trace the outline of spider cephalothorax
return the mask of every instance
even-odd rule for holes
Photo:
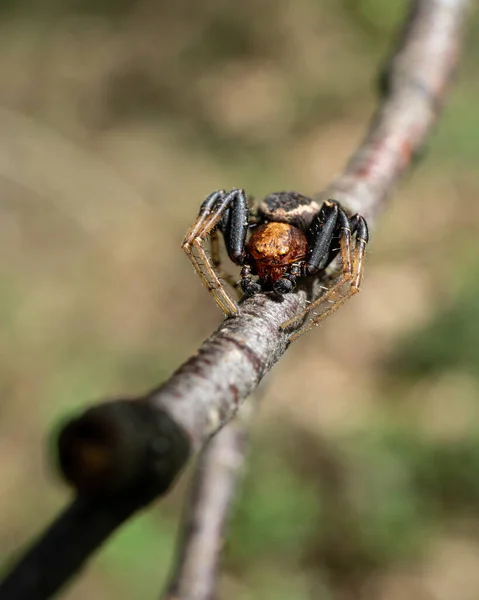
[[[362,277],[365,247],[368,241],[368,231],[366,221],[359,215],[349,216],[339,203],[333,200],[326,201],[320,206],[313,200],[294,192],[282,192],[270,194],[260,204],[255,214],[248,206],[244,190],[236,189],[229,192],[217,191],[209,195],[202,204],[197,218],[188,232],[182,246],[198,273],[217,303],[227,316],[235,316],[239,310],[237,303],[227,292],[221,278],[237,289],[238,285],[228,273],[221,271],[218,232],[222,232],[229,259],[242,267],[239,285],[246,296],[268,290],[280,295],[294,291],[298,277],[320,276],[339,253],[342,261],[342,272],[332,286],[311,302],[307,308],[281,327],[285,328],[324,304],[327,309],[317,315],[292,338],[295,338],[335,310],[359,289]],[[211,258],[204,251],[203,242],[209,235],[211,243]]]

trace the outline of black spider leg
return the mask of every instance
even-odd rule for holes
[[[253,270],[250,264],[245,264],[246,254],[245,245],[247,233],[250,228],[256,226],[258,222],[258,218],[251,213],[246,196],[243,193],[225,212],[222,219],[217,227],[222,231],[228,256],[235,264],[242,265],[241,276],[240,282],[230,281],[232,287],[236,289],[240,286],[243,293],[249,296],[253,295],[261,291],[261,285],[253,280]]]
[[[296,280],[299,275],[308,276],[313,275],[325,268],[333,258],[339,247],[335,249],[334,240],[339,238],[335,234],[339,208],[337,203],[333,202],[325,202],[318,213],[313,219],[307,232],[310,249],[303,264],[299,263],[294,263],[286,274],[279,280],[273,284],[273,289],[277,294],[282,295],[293,291],[296,285]]]
[[[241,295],[238,291],[238,284],[235,277],[224,268],[222,264],[218,229],[214,229],[210,235],[210,252],[212,264],[218,275],[221,280],[226,282],[236,291],[238,299],[240,299]]]
[[[318,214],[313,220],[308,231],[308,235],[310,248],[303,269],[303,276],[310,276],[316,274],[327,266],[334,256],[332,252],[332,245],[337,227],[338,217],[343,212],[336,202],[324,202]]]
[[[218,233],[220,230],[223,235],[226,249],[229,257],[235,264],[242,265],[246,257],[245,246],[246,237],[250,224],[251,217],[247,199],[244,193],[239,193],[230,206],[226,208],[217,227],[211,232],[210,239],[211,257],[213,265],[218,272],[220,277],[228,283],[237,292],[238,300],[241,296],[239,289],[239,283],[232,275],[222,268]]]
[[[334,259],[338,252],[339,246],[333,242],[338,239],[338,223],[340,228],[345,225],[346,214],[339,206],[337,202],[331,201],[326,201],[322,205],[318,213],[313,219],[307,233],[310,249],[307,254],[305,262],[301,265],[301,275],[306,277],[315,275],[326,268],[327,265]],[[285,329],[306,317],[317,303],[320,296],[312,301],[308,307],[280,326]]]
[[[222,232],[225,242],[226,249],[229,257],[235,264],[243,265],[246,256],[245,245],[246,237],[249,226],[250,214],[246,197],[242,190],[235,198],[231,206],[227,208],[218,226]]]
[[[229,258],[236,264],[243,265],[240,282],[235,282],[233,278],[226,274],[225,278],[235,290],[240,285],[243,293],[249,296],[261,292],[261,285],[253,280],[253,271],[250,265],[245,264],[246,255],[245,246],[246,238],[249,228],[256,224],[257,218],[252,215],[248,204],[248,200],[243,192],[236,197],[231,206],[226,209],[223,216],[218,224],[218,228],[223,234],[225,245]],[[219,251],[216,249],[215,254],[219,264]]]
[[[338,228],[340,232],[340,247],[342,258],[342,273],[338,281],[309,305],[307,309],[282,326],[287,327],[328,301],[332,303],[328,308],[321,312],[307,323],[298,331],[291,336],[290,341],[293,341],[334,312],[352,296],[359,291],[363,274],[365,249],[369,239],[367,224],[363,217],[355,214],[350,220],[344,211],[339,207],[338,220]],[[354,232],[357,237],[353,251],[351,244],[351,237]]]
[[[231,316],[236,315],[239,311],[238,305],[227,293],[212,263],[203,246],[205,239],[212,234],[219,225],[226,211],[233,205],[238,203],[242,206],[246,206],[246,201],[244,190],[236,189],[226,193],[222,190],[214,192],[207,197],[200,207],[199,215],[186,234],[182,247],[190,260],[201,279],[217,303],[226,315]],[[234,244],[242,236],[238,236],[232,240]],[[237,247],[229,246],[232,253]],[[242,214],[240,210],[237,214]]]

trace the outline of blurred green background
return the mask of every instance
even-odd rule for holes
[[[404,0],[268,0],[243,2],[175,0],[1,0],[0,5],[0,388],[0,544],[3,569],[14,551],[42,529],[69,497],[48,464],[48,433],[64,416],[97,399],[144,392],[166,378],[220,322],[221,316],[178,246],[202,199],[211,189],[241,187],[258,197],[283,188],[314,195],[333,178],[361,137],[375,104],[375,81],[408,3]],[[255,424],[251,456],[222,563],[221,597],[234,600],[261,599],[476,600],[479,593],[479,246],[479,110],[479,19],[471,17],[466,50],[453,94],[420,168],[403,181],[373,233],[362,293],[327,322],[294,345],[270,376],[270,386]],[[157,598],[172,560],[180,507],[190,474],[186,472],[171,495],[122,529],[61,597],[71,600]]]

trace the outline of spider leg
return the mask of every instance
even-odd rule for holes
[[[221,190],[209,195],[202,204],[197,218],[188,231],[183,242],[182,247],[197,273],[219,306],[227,316],[235,316],[239,311],[237,303],[229,296],[219,278],[214,265],[203,248],[204,241],[220,224],[226,213],[239,197],[240,203],[244,197],[244,190],[233,190],[227,193]],[[237,250],[236,245],[233,250]]]
[[[338,217],[338,222],[340,229],[340,247],[342,263],[343,275],[348,277],[352,272],[352,260],[351,237],[357,228],[357,222],[352,223],[343,209],[340,207]]]
[[[221,287],[221,283],[212,269],[208,270],[208,258],[201,247],[201,242],[215,226],[210,228],[211,215],[215,206],[227,193],[223,190],[219,190],[209,195],[201,205],[198,216],[188,231],[182,244],[183,249],[187,255],[199,277],[208,289],[219,306],[227,314],[234,312],[235,307],[218,291]]]
[[[306,259],[306,263],[302,268],[302,276],[310,276],[316,274],[327,266],[337,253],[337,249],[332,250],[332,245],[339,229],[340,248],[343,259],[343,265],[348,272],[351,270],[350,246],[351,232],[348,216],[337,202],[324,202],[319,212],[313,220],[308,233],[311,247]],[[281,325],[281,329],[286,329],[300,320],[304,319],[324,298],[324,293],[317,298],[305,309]]]
[[[341,252],[343,259],[343,273],[337,282],[323,294],[309,305],[307,309],[281,326],[285,328],[298,320],[306,316],[313,310],[332,299],[331,306],[309,321],[299,330],[290,337],[290,341],[294,341],[313,327],[328,317],[347,301],[350,297],[359,292],[363,276],[365,251],[369,238],[367,224],[363,217],[355,216],[349,222],[356,231],[356,242],[353,252],[351,246],[351,226],[347,228],[343,227],[343,232],[340,238]]]
[[[324,202],[318,214],[314,218],[311,223],[308,234],[311,248],[306,259],[306,263],[303,269],[303,276],[310,276],[315,274],[326,266],[330,260],[329,256],[332,242],[337,226],[339,210],[339,205],[335,202]]]
[[[246,237],[249,227],[250,213],[246,196],[243,190],[237,190],[234,201],[230,207],[225,211],[223,219],[219,222],[219,229],[222,231],[228,256],[235,264],[242,265],[246,257],[245,246]]]
[[[211,261],[221,280],[226,281],[235,291],[239,300],[242,296],[237,279],[222,267],[218,230],[214,230],[210,235],[210,247]]]
[[[203,231],[214,207],[218,200],[226,195],[225,190],[218,190],[209,195],[204,201],[201,206],[197,217],[186,234],[182,246],[184,250],[191,245],[192,241],[196,238],[201,231]]]
[[[219,245],[214,232],[211,237],[213,261],[221,275],[230,285],[236,291],[238,298],[242,297],[241,289],[247,295],[260,291],[260,286],[253,282],[251,278],[251,268],[245,264],[246,253],[245,248],[246,237],[249,229],[256,218],[251,214],[248,199],[242,190],[238,194],[233,203],[225,212],[218,226],[223,235],[226,249],[230,260],[236,264],[244,266],[241,274],[241,278],[238,282],[229,274],[220,268],[220,260]]]
[[[317,297],[302,311],[281,325],[281,329],[286,329],[295,323],[304,318],[321,304],[326,301],[351,278],[352,272],[351,226],[350,221],[343,209],[336,205],[337,213],[337,217],[335,225],[339,231],[339,237],[340,249],[342,260],[342,272],[338,281],[331,287]],[[322,244],[322,249],[323,255],[319,257],[318,264],[327,266],[325,260],[329,260],[333,254],[331,247],[334,231],[328,235],[329,245]]]

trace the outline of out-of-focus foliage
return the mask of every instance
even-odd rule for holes
[[[472,377],[479,378],[479,305],[478,301],[479,283],[477,266],[473,265],[468,277],[456,296],[449,305],[439,309],[435,314],[431,315],[431,320],[417,331],[411,332],[399,343],[389,362],[391,372],[401,376],[408,376],[417,378],[430,376],[450,370],[460,369],[469,373]]]
[[[203,196],[213,189],[241,186],[258,196],[279,188],[314,194],[336,174],[362,135],[374,106],[376,81],[408,2],[299,0],[171,2],[159,1],[2,0],[0,48],[0,390],[0,448],[2,455],[0,494],[2,569],[7,567],[10,554],[45,525],[69,496],[52,475],[41,452],[48,433],[65,415],[98,398],[142,392],[165,379],[217,325],[220,315],[178,248]],[[458,84],[418,171],[401,186],[372,236],[363,292],[327,322],[293,346],[275,370],[257,422],[250,461],[227,542],[222,568],[221,597],[237,600],[321,598],[327,600],[476,599],[479,586],[479,475],[478,397],[479,325],[477,273],[479,206],[477,82],[479,23],[474,13]],[[164,501],[124,527],[63,596],[67,598],[153,598],[158,594],[172,561],[175,535],[187,476]]]

